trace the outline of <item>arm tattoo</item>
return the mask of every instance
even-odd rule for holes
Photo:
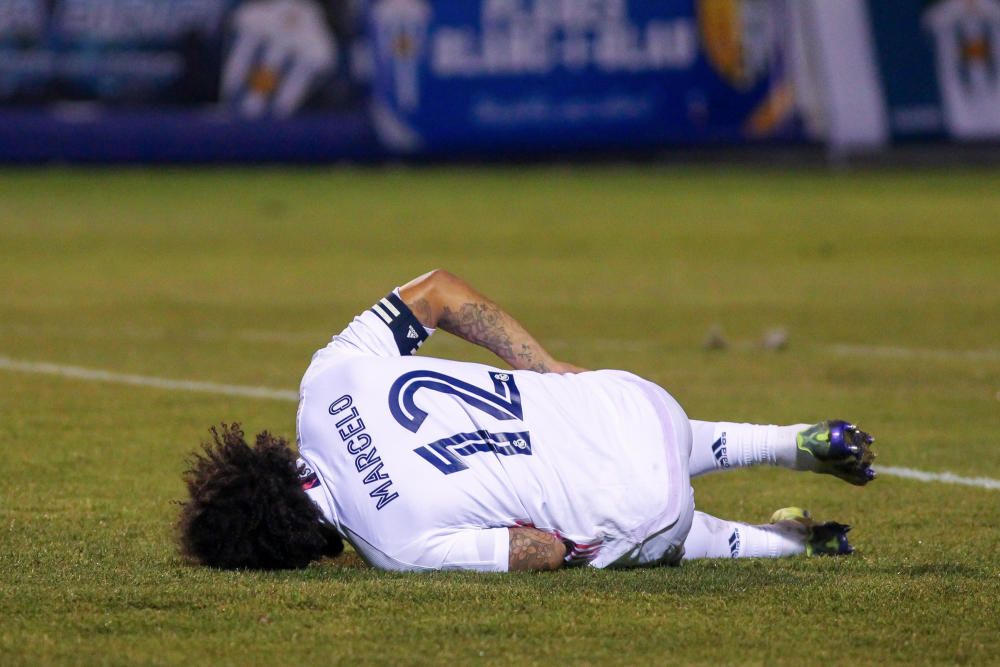
[[[526,343],[521,343],[520,350],[516,355],[523,363],[523,367],[537,372],[544,373],[551,371],[544,361],[536,360],[536,355],[537,351],[530,345]]]
[[[504,325],[502,312],[498,306],[488,303],[464,303],[457,312],[445,307],[439,321],[440,326],[447,331],[473,343],[484,346],[514,366],[515,357],[510,336]]]
[[[566,549],[564,544],[555,536],[531,528],[510,529],[509,571],[550,570],[558,569],[562,564],[562,560]]]
[[[441,328],[468,341],[482,346],[490,350],[513,367],[519,369],[526,369],[544,373],[551,370],[546,360],[548,356],[521,326],[494,303],[486,302],[465,302],[455,311],[445,306],[438,323]]]

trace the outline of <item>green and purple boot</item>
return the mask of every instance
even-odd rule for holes
[[[874,436],[858,429],[855,425],[843,420],[828,420],[808,428],[797,434],[797,457],[796,462],[799,469],[834,475],[854,485],[862,486],[876,478],[876,472],[870,467],[876,456],[871,447],[874,441]]]

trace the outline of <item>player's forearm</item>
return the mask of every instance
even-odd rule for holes
[[[438,325],[443,329],[470,342],[486,347],[516,369],[550,373],[556,367],[557,361],[525,330],[523,326],[496,304],[484,298],[470,298],[466,301],[464,297],[451,306],[445,305]]]
[[[463,280],[445,271],[436,270],[417,278],[400,289],[400,296],[424,326],[441,328],[463,339],[491,350],[515,369],[543,372],[579,370],[556,361],[521,324],[496,304],[475,290]]]

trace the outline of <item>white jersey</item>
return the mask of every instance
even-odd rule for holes
[[[675,526],[691,493],[687,473],[687,457],[676,444],[690,427],[678,405],[661,388],[630,373],[606,370],[567,375],[503,370],[484,365],[410,356],[430,334],[394,292],[357,318],[325,348],[316,353],[302,381],[297,425],[303,486],[325,515],[368,561],[379,568],[403,570],[442,569],[507,570],[510,526],[531,526],[557,535],[567,543],[567,561],[603,567],[639,557],[643,564],[676,557],[678,553],[650,553],[649,538]]]

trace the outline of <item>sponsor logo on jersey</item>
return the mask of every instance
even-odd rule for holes
[[[738,529],[734,529],[728,541],[730,546],[731,558],[737,558],[740,550],[741,542],[740,534]]]

